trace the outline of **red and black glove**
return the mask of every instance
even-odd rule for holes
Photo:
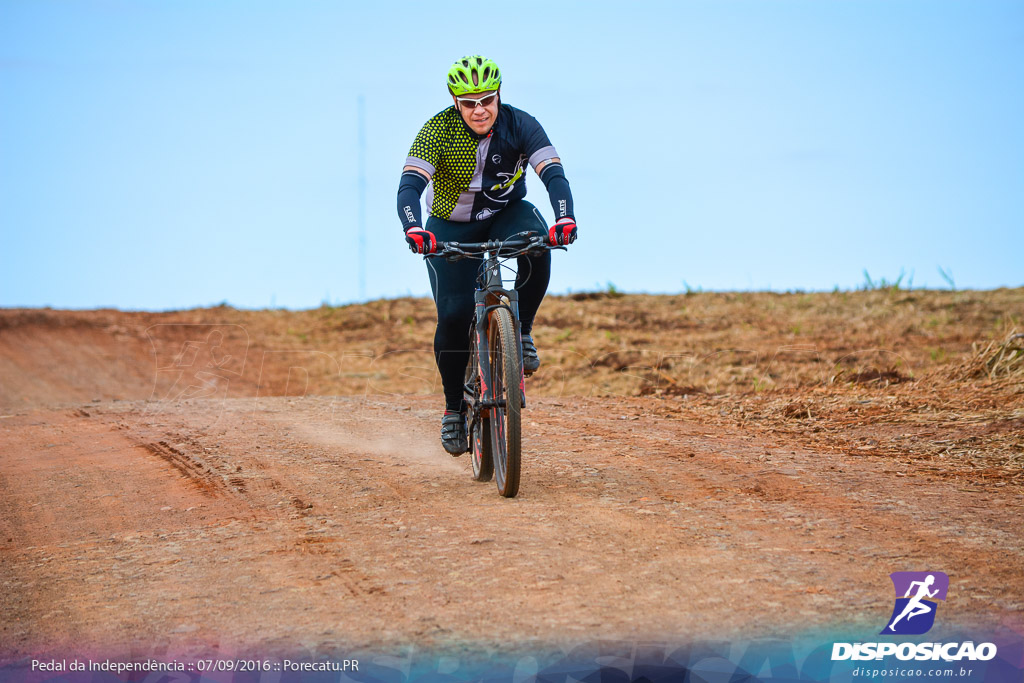
[[[437,249],[437,239],[433,233],[422,228],[413,226],[405,230],[405,237],[411,251],[414,253],[422,254],[435,253]]]
[[[548,240],[552,246],[562,246],[570,244],[576,240],[577,234],[577,226],[575,220],[570,217],[566,217],[559,220],[549,229]]]

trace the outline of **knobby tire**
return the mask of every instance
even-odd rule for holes
[[[490,442],[498,491],[502,496],[511,498],[517,495],[520,481],[521,461],[521,407],[522,395],[520,383],[522,378],[521,355],[511,314],[507,308],[497,308],[492,311],[488,327],[490,366],[495,400],[505,401],[505,407],[492,407],[490,417]]]

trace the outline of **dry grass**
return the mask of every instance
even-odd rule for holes
[[[640,402],[650,414],[744,427],[792,444],[880,459],[880,465],[899,473],[911,466],[975,481],[1024,484],[1024,337],[1016,332],[1024,323],[1024,289],[951,292],[890,289],[826,293],[692,293],[668,296],[625,295],[615,292],[587,293],[546,299],[534,330],[543,360],[542,371],[527,384],[530,396],[602,396]],[[194,328],[180,323],[226,326],[222,350],[247,359],[244,372],[231,380],[231,395],[440,393],[432,351],[434,311],[430,300],[408,298],[302,311],[246,311],[223,307],[160,314],[115,312],[0,312],[0,329],[34,325],[63,329],[83,326],[107,330],[121,341],[132,336],[147,349],[142,362],[171,358]]]
[[[974,352],[973,356],[965,362],[956,374],[959,379],[981,379],[986,378],[992,380],[1006,379],[1010,380],[1017,379],[1024,375],[1024,333],[1016,333],[1015,328],[1004,342],[1000,343],[993,339],[983,345],[978,343],[972,345]]]

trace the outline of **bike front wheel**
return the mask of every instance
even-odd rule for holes
[[[522,379],[521,356],[511,314],[507,308],[497,308],[492,311],[488,327],[490,371],[494,397],[496,405],[490,409],[490,443],[498,492],[505,497],[514,497],[518,494],[521,466],[521,431]]]

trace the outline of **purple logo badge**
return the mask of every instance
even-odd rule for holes
[[[949,578],[944,572],[895,572],[890,575],[895,591],[895,606],[887,625],[880,634],[920,635],[925,633],[931,629],[934,623],[938,600],[945,600],[949,585]]]

